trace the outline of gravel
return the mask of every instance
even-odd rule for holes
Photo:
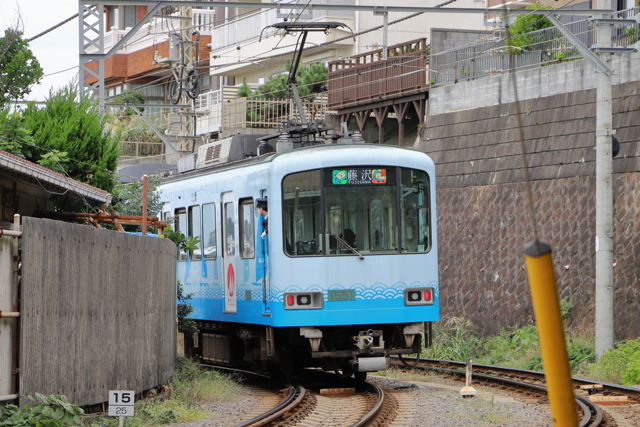
[[[412,427],[432,427],[519,426],[533,427],[553,425],[548,404],[540,404],[535,401],[515,398],[502,391],[485,387],[475,387],[477,394],[474,398],[462,399],[459,393],[461,386],[456,383],[446,383],[432,377],[424,381],[401,381],[385,377],[370,376],[367,380],[395,393],[410,393],[415,406],[412,410],[414,419],[408,424]],[[195,422],[170,424],[174,427],[229,427],[249,418],[249,413],[254,415],[261,398],[256,391],[244,387],[235,397],[227,401],[214,401],[207,403],[206,408],[212,415],[210,419]]]
[[[532,427],[553,425],[549,404],[540,404],[530,400],[528,402],[495,389],[484,387],[474,387],[477,393],[475,397],[463,399],[459,393],[461,386],[458,382],[450,384],[420,381],[403,381],[382,377],[370,377],[369,381],[375,383],[387,390],[394,390],[405,391],[411,394],[416,405],[413,420],[410,424],[413,427],[461,427],[484,426],[523,426]],[[428,380],[434,381],[433,377]]]

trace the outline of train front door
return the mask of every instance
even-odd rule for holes
[[[235,262],[238,245],[237,246],[236,214],[234,201],[232,192],[227,192],[222,195],[222,224],[224,240],[223,243],[224,247],[223,252],[223,278],[225,294],[223,312],[233,314],[237,313],[237,298],[236,279]]]

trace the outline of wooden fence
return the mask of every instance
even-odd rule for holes
[[[28,403],[24,396],[38,392],[42,394],[63,394],[76,405],[88,405],[108,401],[108,390],[134,390],[138,393],[161,384],[174,373],[176,358],[176,292],[175,269],[177,250],[174,244],[166,239],[139,236],[50,220],[25,217],[23,221],[22,249],[19,366],[19,389],[22,404]]]
[[[329,62],[328,77],[329,109],[341,109],[364,103],[370,103],[397,96],[404,96],[426,91],[428,87],[426,70],[430,46],[426,44],[426,39],[417,39],[387,48],[387,60],[383,59],[383,50],[380,49],[344,59]]]

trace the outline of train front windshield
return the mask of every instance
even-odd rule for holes
[[[290,256],[330,256],[366,254],[420,253],[428,252],[431,247],[429,192],[429,177],[424,171],[397,167],[373,166],[368,167],[358,166],[311,170],[287,175],[283,181],[283,208],[285,252]]]

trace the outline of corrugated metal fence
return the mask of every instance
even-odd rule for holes
[[[176,309],[175,264],[177,250],[174,244],[166,239],[136,236],[50,220],[23,217],[20,324],[20,395],[47,394],[64,394],[76,405],[87,405],[108,401],[108,390],[133,390],[140,392],[161,384],[174,373],[176,356]]]

